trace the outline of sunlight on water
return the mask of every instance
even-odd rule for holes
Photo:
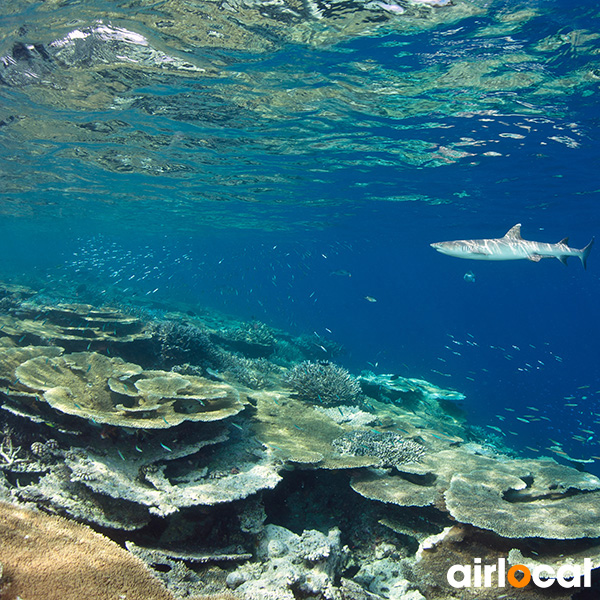
[[[214,202],[235,200],[273,204],[306,202],[297,182],[312,186],[311,198],[328,204],[344,202],[328,189],[352,171],[355,181],[342,184],[354,200],[411,199],[414,194],[388,190],[386,182],[421,169],[440,169],[455,164],[476,166],[506,155],[538,152],[549,144],[577,148],[585,134],[580,124],[565,119],[563,104],[574,94],[590,94],[599,80],[594,61],[598,37],[584,28],[567,32],[558,13],[547,13],[538,7],[516,10],[502,3],[411,1],[386,4],[381,2],[285,3],[163,3],[160,9],[140,2],[135,12],[123,6],[77,8],[77,19],[71,6],[15,4],[3,25],[0,71],[2,102],[4,214],[20,215],[29,210],[27,195],[36,194],[39,214],[58,216],[102,206],[125,214],[137,210],[141,191],[146,209],[163,219],[191,214],[198,206],[222,216]],[[269,215],[255,215],[250,226],[269,227]],[[383,169],[387,173],[381,184],[370,173]],[[423,196],[422,201],[438,203],[441,198]],[[114,190],[113,177],[123,182]]]

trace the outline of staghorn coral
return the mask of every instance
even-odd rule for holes
[[[155,321],[149,328],[158,347],[157,351],[161,367],[169,369],[177,365],[185,364],[215,366],[219,365],[221,361],[220,353],[211,340],[208,332],[204,329],[192,324],[178,322],[174,320]]]
[[[392,432],[360,431],[352,431],[334,440],[332,444],[335,449],[342,454],[349,454],[355,456],[374,456],[380,459],[383,466],[397,466],[407,463],[420,462],[425,453],[425,449],[422,445],[407,439],[400,435]]]
[[[224,346],[233,351],[238,352],[249,358],[255,358],[266,357],[272,354],[276,345],[276,339],[271,329],[265,324],[259,321],[253,321],[242,323],[236,327],[221,328],[214,334]]]
[[[344,368],[329,362],[317,362],[305,361],[295,366],[287,375],[286,381],[301,399],[326,406],[335,406],[347,404],[355,404],[358,400],[361,389],[357,380]]]
[[[234,380],[247,387],[255,390],[265,388],[272,384],[272,375],[276,372],[276,367],[265,358],[250,359],[245,357],[227,353],[223,353],[223,368],[230,373]]]
[[[71,522],[61,517],[47,515],[0,502],[0,528],[2,532],[2,561],[3,569],[1,585],[2,599],[9,600],[24,598],[31,600],[79,600],[83,598],[93,598],[97,600],[112,600],[125,597],[129,600],[174,600],[173,596],[151,575],[142,562],[121,548],[114,542],[83,525]]]

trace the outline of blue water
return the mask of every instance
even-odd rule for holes
[[[16,4],[0,18],[0,125],[0,277],[44,289],[48,295],[78,294],[86,301],[132,304],[139,302],[217,309],[289,331],[333,339],[346,349],[336,360],[357,374],[364,369],[421,378],[463,392],[469,423],[502,428],[505,442],[528,456],[548,455],[554,439],[576,459],[600,456],[599,249],[592,250],[586,271],[576,257],[565,267],[556,260],[495,262],[461,260],[436,253],[428,244],[436,241],[501,236],[518,222],[525,238],[554,243],[569,235],[571,246],[582,249],[600,230],[598,167],[600,163],[598,105],[600,15],[596,3],[491,1],[468,3],[457,0],[452,6],[427,7],[401,2],[404,15],[355,3],[323,18],[270,16],[240,6],[230,14],[209,3],[195,2],[187,31],[176,3],[160,8],[144,2],[135,12],[124,3],[89,2],[74,21],[71,7]],[[83,58],[45,57],[39,49],[15,51],[15,44],[51,46],[76,28],[95,27],[98,22],[143,36],[149,46],[206,71],[158,67],[137,57],[135,66],[121,58],[131,45],[105,53],[106,33]],[[204,11],[214,16],[214,33],[192,37]],[[586,467],[598,474],[600,460]]]

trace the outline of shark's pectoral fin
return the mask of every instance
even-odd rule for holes
[[[537,254],[532,254],[527,257],[529,261],[538,262],[543,258],[541,255]]]

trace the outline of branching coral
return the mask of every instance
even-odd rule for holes
[[[14,445],[11,432],[5,431],[2,435],[2,439],[0,443],[0,470],[4,467],[9,467],[19,462],[23,462],[25,459],[18,457],[22,447]]]
[[[158,353],[161,366],[165,368],[171,368],[176,365],[186,364],[215,366],[220,363],[220,355],[218,350],[212,342],[208,333],[203,329],[194,325],[181,323],[171,320],[154,322],[151,327],[152,334],[158,345]]]
[[[233,351],[238,352],[245,356],[252,358],[266,357],[272,354],[276,345],[276,339],[270,328],[265,324],[259,321],[251,321],[253,322],[242,323],[236,327],[228,327],[219,329],[215,334],[221,344]]]
[[[305,361],[295,366],[287,376],[287,382],[301,399],[327,406],[335,406],[347,404],[356,404],[361,390],[359,383],[346,369],[329,362],[317,362]]]
[[[267,387],[271,383],[269,376],[273,374],[276,369],[273,364],[264,358],[251,359],[228,353],[223,353],[223,366],[233,377],[237,381],[243,385],[252,389],[261,389]]]
[[[425,454],[424,446],[407,439],[400,435],[392,432],[385,432],[379,433],[372,431],[352,431],[334,440],[332,445],[338,452],[355,456],[375,456],[379,458],[384,466],[395,466],[407,463],[419,462]]]

